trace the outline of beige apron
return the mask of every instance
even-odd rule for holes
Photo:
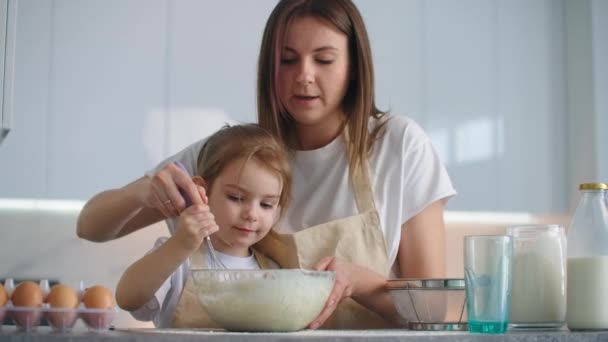
[[[187,280],[175,310],[174,318],[172,324],[172,328],[223,328],[213,321],[212,321],[199,302],[194,291],[192,276],[188,274]],[[191,262],[190,269],[196,269],[207,268],[206,257],[207,250],[204,243],[200,249],[191,256]],[[254,249],[252,249],[256,259],[262,269],[272,268],[272,262],[267,259],[267,257],[258,252]]]
[[[272,231],[256,245],[257,249],[274,260],[283,268],[311,268],[325,256],[335,256],[372,270],[380,274],[388,276],[389,268],[387,253],[378,213],[375,207],[368,169],[367,161],[353,173],[352,183],[359,214],[314,226],[292,234],[280,234]],[[343,300],[327,322],[321,327],[327,329],[353,329],[388,328],[393,326],[375,313],[357,303],[351,297]]]

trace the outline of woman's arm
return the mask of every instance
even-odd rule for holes
[[[169,163],[152,177],[145,176],[121,188],[102,192],[90,199],[83,208],[79,216],[77,224],[77,235],[81,238],[97,242],[107,241],[123,236],[168,217],[175,217],[185,209],[186,203],[178,188],[185,191],[194,204],[202,204],[205,197],[204,187],[196,185],[188,174],[173,163]]]
[[[128,234],[149,225],[158,222],[166,217],[158,210],[153,208],[146,208],[138,197],[138,192],[144,191],[139,189],[145,187],[148,181],[147,177],[143,177],[128,185],[122,188],[109,190],[99,193],[89,200],[82,209],[79,215],[77,223],[77,233],[78,237],[95,242],[102,242],[111,240]]]
[[[428,206],[421,212],[402,225],[402,232],[399,246],[398,259],[400,267],[400,278],[444,278],[446,274],[446,255],[445,226],[443,218],[444,206],[444,200],[439,200]],[[365,284],[361,284],[356,293],[352,296],[357,302],[380,315],[389,321],[396,324],[402,323],[402,319],[398,314],[389,293],[386,290],[386,277],[376,274],[376,278],[368,275]]]
[[[361,266],[333,257],[326,257],[313,267],[317,270],[327,270],[336,272],[335,283],[324,308],[317,318],[308,326],[312,329],[315,329],[322,325],[331,315],[337,307],[337,304],[345,298],[351,297],[360,304],[375,312],[396,325],[400,322],[400,318],[393,304],[389,294],[385,291],[387,278],[384,276]]]
[[[440,200],[433,203],[401,226],[402,232],[399,246],[398,259],[400,267],[400,278],[445,278],[446,270],[445,249],[445,227],[443,219],[444,200]],[[360,304],[375,312],[394,324],[399,324],[403,321],[398,314],[389,294],[386,290],[386,277],[368,269],[345,261],[331,257],[324,259],[314,267],[318,270],[332,270],[336,272],[336,283],[322,312],[310,325],[311,330],[317,328],[326,321],[342,299],[350,296]]]
[[[438,200],[425,208],[425,209],[402,225],[402,231],[397,258],[400,266],[400,278],[444,278],[446,275],[446,254],[445,225],[443,216],[444,210],[444,200]]]

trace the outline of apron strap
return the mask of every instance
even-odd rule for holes
[[[369,168],[369,164],[367,159],[358,165],[360,166],[354,170],[352,182],[355,199],[360,213],[376,210],[372,189],[370,181]]]
[[[257,261],[259,266],[260,266],[260,269],[272,269],[277,267],[270,262],[274,262],[261,252],[254,248],[251,248],[253,254]]]
[[[298,258],[298,253],[293,234],[282,234],[277,232],[272,228],[267,235],[253,246],[254,250],[277,263],[282,268],[299,268],[300,266]],[[260,264],[263,269],[264,265]]]
[[[367,158],[364,158],[355,168],[352,173],[352,178],[351,180],[355,199],[359,212],[360,213],[364,213],[369,211],[376,210],[371,184],[369,162]],[[349,142],[349,138],[348,125],[344,129],[344,138],[347,151],[349,150],[348,144]]]

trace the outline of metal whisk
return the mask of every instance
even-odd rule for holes
[[[215,265],[218,265],[222,267],[220,268],[227,269],[227,268],[222,262],[216,254],[213,246],[210,239],[210,236],[206,236],[208,237],[205,237],[205,241],[209,250],[211,257],[211,258]]]
[[[210,253],[213,263],[220,266],[224,269],[228,269],[219,258],[216,253],[210,239],[210,235],[205,237],[205,242]],[[184,199],[186,203],[186,207],[189,207],[192,203],[192,202],[186,193],[181,189],[179,189],[180,193]],[[178,161],[176,161],[173,163],[190,176],[191,176],[188,171],[182,163]]]

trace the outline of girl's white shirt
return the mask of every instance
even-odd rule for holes
[[[439,157],[430,139],[418,124],[411,119],[404,116],[386,115],[390,119],[385,126],[385,132],[375,142],[369,159],[371,183],[376,207],[379,213],[390,265],[395,274],[397,267],[396,259],[401,237],[401,226],[432,203],[442,199],[446,201],[456,194],[446,170]],[[354,215],[358,212],[348,174],[348,158],[346,154],[346,146],[341,136],[324,147],[314,150],[296,152],[291,164],[293,168],[292,200],[282,220],[277,226],[280,232],[293,232],[336,219]],[[198,154],[206,140],[205,138],[187,147],[175,155],[165,160],[147,174],[152,175],[169,162],[180,160],[191,174],[195,174]],[[167,223],[171,232],[175,231],[176,219],[168,219]],[[370,118],[370,132],[378,122]]]
[[[172,324],[176,308],[187,279],[190,266],[189,258],[178,267],[178,268],[171,276],[166,279],[150,301],[140,308],[131,312],[132,316],[136,319],[142,321],[153,321],[156,328],[169,328]],[[229,269],[261,269],[253,254],[247,257],[235,257],[216,251],[217,258]],[[207,249],[205,249],[205,259],[209,269],[221,269],[221,265],[216,264]],[[168,238],[165,237],[157,239],[151,252],[166,242]]]

